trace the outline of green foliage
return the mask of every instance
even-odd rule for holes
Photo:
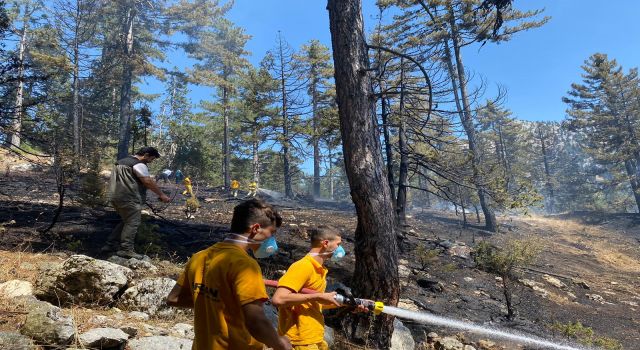
[[[597,336],[591,327],[586,327],[579,322],[563,324],[555,321],[550,327],[554,332],[558,332],[561,335],[571,339],[575,339],[582,344],[589,346],[596,346],[603,349],[610,350],[622,350],[623,348],[619,341],[611,338]]]
[[[138,228],[136,236],[136,244],[143,249],[141,249],[145,255],[155,255],[159,254],[163,251],[164,239],[161,235],[156,232],[159,227],[159,225],[151,223],[149,216],[143,215],[141,223]]]
[[[441,251],[438,249],[428,249],[426,245],[420,242],[414,250],[414,256],[420,264],[423,271],[432,263],[437,260],[437,258]]]
[[[81,186],[79,194],[80,202],[85,205],[92,207],[100,206],[105,204],[105,185],[104,181],[97,172],[91,171],[81,177]]]
[[[516,272],[516,268],[524,267],[534,262],[541,250],[540,244],[533,240],[518,240],[514,239],[506,242],[502,248],[497,247],[485,241],[480,242],[475,249],[475,261],[478,267],[488,272],[494,273],[502,277],[513,277]]]

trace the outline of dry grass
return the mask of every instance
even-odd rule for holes
[[[0,283],[16,279],[27,281],[35,285],[39,267],[49,264],[62,262],[64,259],[48,254],[31,253],[20,251],[4,251],[0,250],[0,266],[3,266],[0,270]]]

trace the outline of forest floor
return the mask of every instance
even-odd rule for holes
[[[462,228],[461,218],[450,212],[423,210],[410,213],[407,231],[401,246],[402,305],[444,316],[476,323],[513,329],[548,338],[554,336],[551,326],[555,321],[564,324],[579,322],[593,329],[597,335],[616,339],[627,349],[640,349],[640,218],[629,214],[578,213],[549,216],[500,217],[503,233],[488,235],[474,227]],[[53,176],[46,171],[12,171],[0,177],[0,283],[14,278],[35,282],[38,267],[51,262],[60,262],[74,252],[104,259],[99,252],[108,234],[119,220],[110,207],[85,205],[79,195],[80,184],[71,184],[65,195],[65,205],[57,224],[48,233],[39,233],[50,224],[58,203]],[[182,265],[190,255],[220,240],[228,230],[233,207],[239,202],[218,189],[198,187],[197,195],[202,206],[194,219],[186,219],[181,185],[160,184],[174,200],[168,206],[149,198],[159,216],[148,209],[137,250],[153,258],[160,267],[158,275],[176,278]],[[443,241],[462,242],[469,248],[484,240],[497,244],[513,238],[533,238],[544,248],[535,264],[524,270],[515,292],[515,302],[518,314],[514,320],[507,321],[501,286],[495,276],[477,269],[472,259],[446,254],[444,250],[422,265],[415,248],[438,249]],[[341,229],[346,252],[353,252],[353,233],[356,222],[355,210],[347,203],[300,201],[280,202],[284,223],[276,236],[282,252],[262,263],[266,278],[277,278],[294,260],[303,256],[309,248],[304,228],[321,224],[330,224]],[[354,264],[353,254],[348,254],[341,262],[328,264],[331,279],[348,285]],[[21,317],[19,306],[0,303],[0,330],[15,329]],[[405,322],[418,342],[430,331],[446,334],[458,334],[456,330]],[[70,311],[81,321],[98,311],[79,308]],[[522,347],[494,340],[509,350]],[[464,333],[466,339],[478,339],[476,335]]]

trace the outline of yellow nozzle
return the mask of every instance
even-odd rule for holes
[[[376,315],[378,315],[383,311],[384,305],[382,302],[378,301],[376,301],[374,305],[373,313]]]

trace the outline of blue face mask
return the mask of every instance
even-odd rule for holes
[[[343,247],[341,245],[335,250],[334,250],[332,255],[331,258],[332,261],[338,261],[342,259],[345,255],[346,253]]]
[[[254,255],[255,257],[260,259],[269,257],[275,254],[278,250],[277,242],[276,241],[275,237],[271,236],[273,237],[268,238],[261,242],[261,243],[259,247],[255,252],[254,250]]]

